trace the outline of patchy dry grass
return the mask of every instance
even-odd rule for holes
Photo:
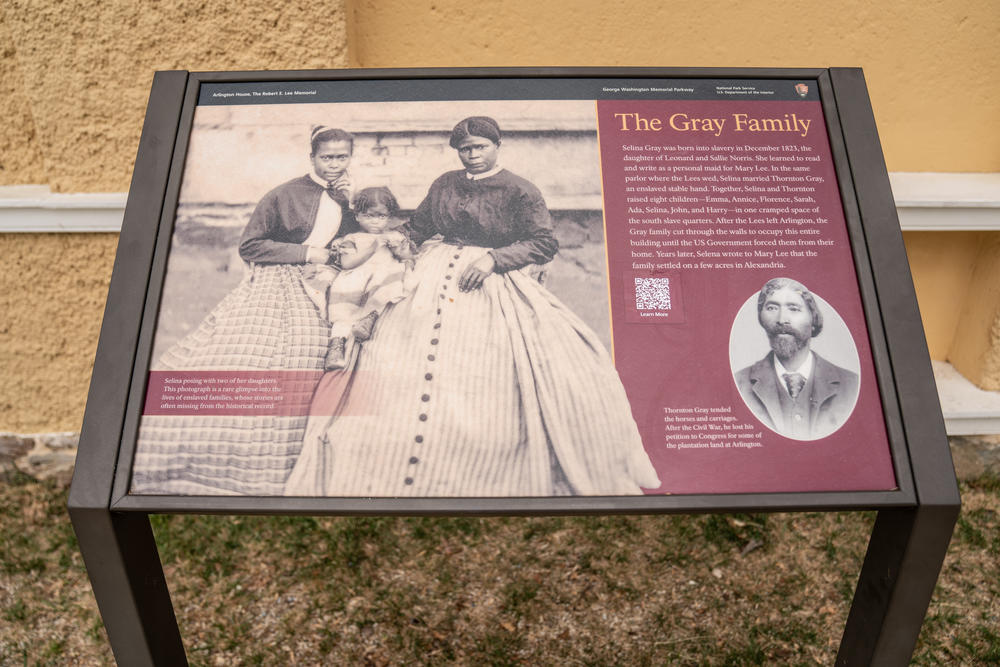
[[[874,515],[870,513],[809,513],[805,514],[656,517],[500,518],[424,518],[154,517],[154,527],[189,657],[192,665],[361,664],[470,664],[663,665],[832,664]],[[20,477],[0,486],[0,665],[107,664],[113,662],[66,515],[64,490]],[[963,486],[964,509],[913,660],[918,664],[1000,664],[1000,480],[987,478]]]

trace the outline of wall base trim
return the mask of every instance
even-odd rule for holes
[[[1000,392],[982,390],[959,373],[950,363],[942,361],[932,361],[932,365],[947,432],[951,436],[982,435],[1000,434]]]
[[[123,193],[52,193],[47,186],[0,186],[0,233],[34,233],[57,232],[85,233],[90,232],[120,232],[127,195]]]

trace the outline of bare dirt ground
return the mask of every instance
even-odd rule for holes
[[[154,528],[189,659],[193,665],[463,664],[658,665],[832,664],[874,515],[870,513],[546,518],[331,518],[163,516],[154,518]],[[0,665],[99,665],[114,664],[65,511],[66,491],[56,486],[16,476],[0,485]],[[913,659],[919,666],[1000,664],[1000,479],[985,478],[962,486],[964,508]]]

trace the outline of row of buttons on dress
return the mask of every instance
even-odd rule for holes
[[[453,278],[455,264],[454,260],[458,260],[464,246],[459,244],[448,267],[449,271],[445,274],[439,297],[440,303],[436,310],[436,317],[432,327],[429,352],[426,357],[428,363],[424,378],[426,385],[425,393],[421,395],[422,408],[418,416],[419,422],[427,422],[429,415],[426,405],[431,401],[430,384],[434,380],[433,366],[437,358],[436,352],[439,341],[439,332],[441,325],[442,307],[445,301],[454,302],[453,298],[447,298],[448,284]],[[409,474],[404,480],[404,484],[411,486],[414,482],[415,467],[420,461],[419,457],[414,455],[409,458],[408,463],[410,467]],[[413,439],[417,445],[424,443],[424,435],[418,432]]]

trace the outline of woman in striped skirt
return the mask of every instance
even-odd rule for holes
[[[527,273],[525,267],[550,261],[558,250],[548,211],[537,187],[497,165],[501,131],[493,119],[473,116],[457,124],[450,141],[466,169],[445,174],[436,180],[404,229],[419,248],[411,295],[384,313],[351,372],[328,372],[316,390],[303,448],[285,490],[286,495],[465,497],[639,494],[660,483],[645,451],[617,372],[596,334]]]
[[[279,495],[300,449],[311,396],[324,367],[331,325],[309,295],[306,284],[311,268],[331,261],[330,241],[360,230],[349,208],[350,182],[347,170],[353,151],[353,136],[343,130],[319,125],[311,134],[311,172],[277,187],[260,200],[241,237],[240,256],[252,266],[249,275],[213,309],[198,328],[167,351],[153,370],[210,371],[223,378],[229,370],[263,372],[282,386],[282,414],[147,415],[141,420],[130,492],[145,494],[209,495],[222,494]]]

